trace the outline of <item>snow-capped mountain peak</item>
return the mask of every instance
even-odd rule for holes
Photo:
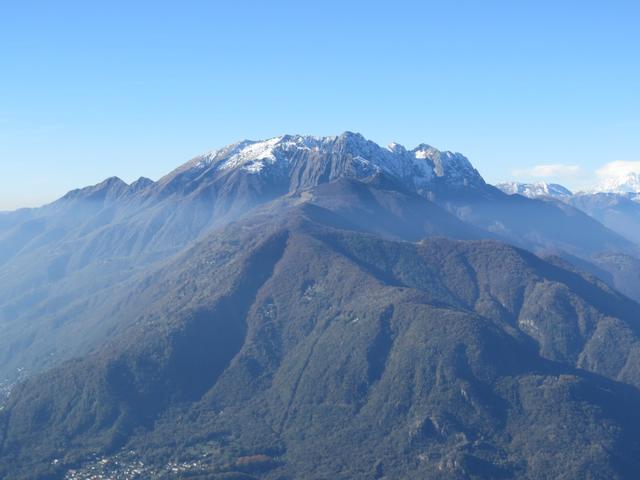
[[[592,189],[588,193],[617,193],[621,194],[634,193],[640,193],[640,173],[636,172],[628,172],[616,176],[612,176],[604,179]]]
[[[276,177],[282,179],[289,178],[290,190],[304,187],[341,177],[365,178],[378,173],[385,173],[418,191],[427,190],[436,185],[453,187],[484,186],[485,182],[466,157],[458,153],[440,151],[424,143],[411,150],[395,142],[384,148],[357,133],[345,132],[340,135],[322,137],[299,135],[285,135],[259,141],[244,140],[197,157],[177,169],[158,183],[166,184],[181,175],[189,183],[203,176],[208,177],[239,173],[263,176],[273,182]]]

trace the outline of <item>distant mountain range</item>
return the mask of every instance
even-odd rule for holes
[[[590,191],[592,193],[610,193],[633,194],[638,194],[640,191],[640,173],[634,172],[625,172],[603,180]]]
[[[544,182],[532,183],[507,182],[496,185],[499,189],[508,194],[518,194],[530,198],[543,198],[547,197],[560,198],[564,198],[572,196],[572,192],[562,185]]]
[[[219,479],[368,478],[634,478],[640,470],[640,246],[628,223],[635,218],[634,197],[620,194],[573,194],[559,185],[488,185],[466,157],[423,144],[411,150],[395,143],[385,148],[347,131],[334,137],[287,135],[263,141],[243,141],[195,158],[155,182],[143,178],[129,185],[117,178],[73,191],[46,207],[0,213],[0,387],[7,393],[0,409],[0,478],[27,479],[114,477]]]
[[[531,183],[526,183],[514,181],[497,184],[496,187],[508,194],[519,194],[531,198],[549,197],[564,198],[576,195],[595,195],[600,194],[619,195],[623,197],[634,199],[640,199],[640,178],[636,173],[631,173],[621,178],[611,179],[603,182],[590,189],[573,193],[567,188],[559,184],[543,182]]]
[[[640,183],[625,182],[621,188],[613,188],[609,190],[601,190],[595,189],[589,192],[579,192],[574,194],[564,187],[557,184],[538,183],[534,184],[513,182],[496,185],[505,193],[522,195],[528,198],[537,199],[556,199],[579,209],[596,219],[612,230],[617,232],[636,243],[640,243]],[[634,173],[624,178],[634,177]],[[621,185],[617,181],[615,185]]]

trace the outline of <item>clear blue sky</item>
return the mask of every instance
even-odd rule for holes
[[[382,144],[394,141],[410,146],[423,142],[465,153],[490,182],[524,176],[537,164],[578,165],[556,179],[575,187],[601,165],[616,160],[640,160],[640,4],[635,1],[324,1],[320,2],[266,1],[41,1],[20,0],[0,3],[0,210],[46,202],[75,187],[94,183],[114,174],[129,182],[142,175],[155,179],[195,155],[242,138],[266,138],[283,133],[334,134],[350,129]]]

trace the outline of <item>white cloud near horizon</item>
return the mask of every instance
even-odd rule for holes
[[[552,177],[561,178],[573,178],[580,176],[584,173],[581,167],[577,165],[561,164],[539,164],[527,169],[515,170],[513,173],[514,176],[526,176],[540,178],[548,178]]]
[[[613,161],[603,165],[603,166],[596,170],[596,175],[602,179],[613,178],[619,178],[627,175],[631,173],[640,173],[640,161],[619,160],[617,161]]]

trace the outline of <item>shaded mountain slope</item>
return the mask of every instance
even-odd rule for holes
[[[581,257],[589,257],[594,254],[606,251],[617,251],[637,255],[638,247],[630,241],[604,226],[595,219],[578,209],[559,201],[548,199],[532,199],[517,195],[508,195],[494,187],[488,186],[483,193],[468,191],[456,194],[446,190],[435,194],[435,202],[456,213],[463,220],[494,233],[499,234],[515,244],[536,251],[562,251]]]
[[[521,195],[561,206],[570,211],[574,208],[580,210],[637,246],[640,239],[640,207],[633,193],[582,193],[572,194],[559,185],[531,185],[514,183],[498,185],[502,190],[511,194],[518,192],[517,199]],[[609,247],[581,251],[571,248],[561,248],[561,252],[556,249],[559,244],[550,248],[579,267],[593,273],[636,301],[640,301],[640,285],[637,280],[640,276],[637,247],[616,247],[609,243]],[[577,221],[567,225],[566,230],[578,234],[591,229],[583,220],[580,228]]]
[[[96,261],[56,278],[49,277],[40,285],[31,283],[28,288],[20,288],[20,279],[29,284],[33,271],[21,272],[5,269],[6,300],[1,309],[6,320],[1,324],[0,347],[1,371],[14,372],[20,368],[32,371],[82,353],[111,334],[123,320],[133,314],[141,314],[147,306],[134,291],[139,282],[144,282],[150,271],[164,272],[162,265],[166,260],[160,255],[151,266],[145,265],[142,258],[131,264],[128,256]],[[340,179],[335,182],[286,196],[265,205],[256,212],[270,217],[278,210],[280,216],[301,208],[318,222],[374,233],[395,239],[414,240],[436,235],[462,239],[482,238],[490,235],[462,222],[429,201],[378,175],[363,182],[353,179]],[[83,249],[75,249],[64,266],[69,271],[83,254]],[[45,276],[52,266],[45,264],[36,266]]]
[[[579,192],[574,194],[560,185],[542,183],[538,184],[526,184],[515,182],[496,185],[496,187],[509,194],[517,194],[534,199],[556,199],[574,207],[586,213],[600,222],[608,228],[635,243],[640,244],[640,206],[637,193],[633,191],[614,190]]]
[[[572,196],[567,200],[572,205],[584,211],[605,225],[612,230],[617,232],[637,244],[640,244],[640,204],[636,201],[637,194],[593,193],[591,194],[585,193]]]
[[[610,284],[615,286],[621,292],[635,300],[640,299],[640,260],[636,257],[614,252],[604,252],[593,257],[592,261],[597,267],[606,271],[610,275],[611,279]]]
[[[150,463],[190,457],[203,445],[217,452],[198,467],[210,478],[248,470],[246,458],[269,458],[249,472],[259,478],[329,477],[334,478],[500,478],[630,478],[638,468],[640,421],[636,412],[640,379],[637,330],[640,307],[596,280],[545,261],[525,251],[492,241],[427,240],[417,243],[390,240],[345,226],[340,214],[316,216],[327,204],[310,207],[294,195],[286,205],[273,206],[215,233],[134,287],[132,294],[149,308],[123,322],[113,340],[88,355],[33,378],[15,389],[1,416],[1,464],[11,476],[56,475],[95,452],[113,452],[122,446],[139,452]],[[369,191],[370,185],[343,183],[330,187],[360,190]]]

